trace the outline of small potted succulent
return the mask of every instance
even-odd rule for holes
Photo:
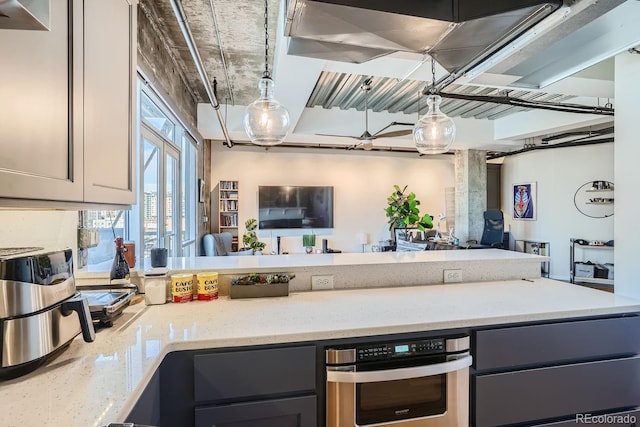
[[[231,278],[230,295],[231,299],[244,298],[255,298],[277,296],[288,296],[289,292],[289,283],[296,275],[288,273],[272,273],[266,274],[252,273],[247,275]]]

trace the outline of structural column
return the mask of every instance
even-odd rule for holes
[[[635,298],[640,298],[640,285],[638,281],[638,243],[640,239],[640,228],[638,224],[638,160],[640,156],[640,146],[638,139],[638,111],[640,111],[640,85],[637,80],[640,75],[640,55],[624,52],[615,57],[615,122],[614,171],[615,199],[614,232],[614,252],[615,278],[614,293]]]
[[[487,203],[486,197],[487,185],[486,151],[474,150],[456,150],[455,155],[455,203],[456,209],[455,222],[456,226],[455,235],[463,242],[472,239],[480,241],[484,225],[483,214],[486,209]]]

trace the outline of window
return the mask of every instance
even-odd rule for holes
[[[140,117],[149,125],[165,136],[167,140],[172,141],[174,138],[175,124],[155,104],[145,92],[140,93],[141,98]]]
[[[182,239],[182,256],[196,256],[197,216],[198,216],[197,203],[197,196],[198,192],[196,175],[197,167],[197,150],[195,142],[192,138],[185,134],[182,139],[181,162],[181,170],[182,174],[181,178],[180,199],[181,203],[180,222],[180,228]]]
[[[104,263],[111,263],[115,254],[114,235],[136,242],[136,256],[138,260],[148,256],[152,247],[166,247],[169,251],[169,257],[196,256],[197,214],[197,149],[195,141],[177,118],[156,93],[143,84],[138,84],[139,108],[137,170],[138,201],[130,211],[85,211],[81,216],[81,225],[98,229],[101,243],[88,251],[87,263],[94,266]]]

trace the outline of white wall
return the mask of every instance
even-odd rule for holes
[[[569,280],[569,258],[570,238],[607,241],[614,238],[614,217],[595,219],[581,214],[574,205],[574,196],[577,189],[585,183],[597,180],[614,181],[613,143],[579,147],[538,150],[505,158],[502,168],[502,209],[505,214],[505,230],[511,231],[511,239],[544,241],[550,243],[551,266],[550,277],[565,280]],[[535,221],[513,220],[512,184],[537,181],[537,198],[536,203],[537,217]],[[611,251],[601,251],[593,253],[584,254],[594,262],[613,262],[613,255]]]
[[[228,150],[215,141],[212,145],[212,185],[221,180],[238,180],[240,189],[240,233],[244,233],[243,222],[250,217],[257,218],[257,190],[259,185],[303,185],[334,186],[334,228],[330,230],[314,230],[318,236],[315,247],[321,247],[323,238],[328,239],[328,247],[346,252],[360,252],[362,248],[357,239],[358,232],[368,233],[369,243],[365,249],[370,250],[370,244],[389,238],[387,219],[384,212],[387,198],[392,192],[394,183],[401,186],[408,184],[407,191],[413,191],[421,202],[421,214],[428,213],[437,218],[438,212],[445,212],[445,187],[455,186],[453,156],[443,156],[439,159],[397,154],[350,151],[324,153],[320,150],[301,150],[284,153],[275,148],[268,151],[260,148],[235,147]],[[301,230],[279,231],[261,231],[258,236],[268,245],[265,251],[270,252],[276,245],[276,236],[282,236],[282,249],[291,253],[303,252]]]
[[[77,211],[56,211],[0,210],[0,247],[23,247],[28,246],[43,247],[47,249],[59,249],[68,247],[73,249],[74,256],[77,252],[77,235],[78,215]]]
[[[615,60],[615,85],[616,89],[615,104],[616,111],[615,120],[615,131],[616,147],[615,158],[616,196],[615,234],[616,248],[615,256],[616,264],[616,280],[615,293],[640,298],[640,287],[637,280],[638,258],[638,242],[640,238],[640,229],[638,225],[638,181],[640,150],[640,145],[638,139],[638,112],[640,108],[640,85],[637,80],[640,73],[640,55],[624,53],[617,56]]]

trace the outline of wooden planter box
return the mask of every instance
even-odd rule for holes
[[[230,285],[230,299],[253,298],[288,296],[289,294],[289,282],[285,283],[260,284],[250,285]]]

